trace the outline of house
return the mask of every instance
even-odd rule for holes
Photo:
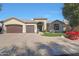
[[[2,28],[3,26],[3,32],[6,33],[37,33],[39,30],[39,32],[43,31],[56,32],[63,32],[65,27],[65,25],[64,27],[65,23],[61,21],[57,20],[54,21],[50,23],[48,23],[47,18],[35,18],[30,21],[25,21],[18,19],[14,17],[12,17],[3,21],[2,22],[1,24],[3,24]]]
[[[49,23],[48,27],[48,31],[51,32],[64,32],[65,30],[65,25],[67,25],[63,22],[58,20],[56,20],[54,21],[50,23]]]

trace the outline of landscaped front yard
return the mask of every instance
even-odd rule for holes
[[[62,33],[55,33],[47,32],[43,32],[43,36],[53,37],[58,36],[64,36],[66,34]]]

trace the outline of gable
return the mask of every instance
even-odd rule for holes
[[[6,25],[12,24],[16,24],[23,25],[25,23],[15,18],[11,18],[4,21],[5,26]]]
[[[55,21],[56,22],[52,22],[52,24],[63,24],[61,22]]]
[[[49,24],[48,28],[54,28],[54,24],[59,24],[60,27],[64,27],[65,25],[65,23],[61,21],[57,20],[54,21],[50,23]]]
[[[49,24],[60,24],[65,25],[65,23],[61,21],[57,20],[54,21]]]

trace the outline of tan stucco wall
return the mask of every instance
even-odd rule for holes
[[[48,20],[32,20],[38,22],[43,22]]]
[[[43,30],[47,30],[47,20],[35,20],[33,21],[39,22],[43,22],[44,23],[43,28]]]
[[[5,25],[14,24],[24,25],[24,23],[19,21],[15,19],[11,19],[11,20],[4,22]]]

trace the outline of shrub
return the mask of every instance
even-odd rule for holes
[[[72,40],[76,40],[79,39],[79,32],[73,31],[69,31],[71,32],[66,32],[64,33],[68,36],[66,37]]]

